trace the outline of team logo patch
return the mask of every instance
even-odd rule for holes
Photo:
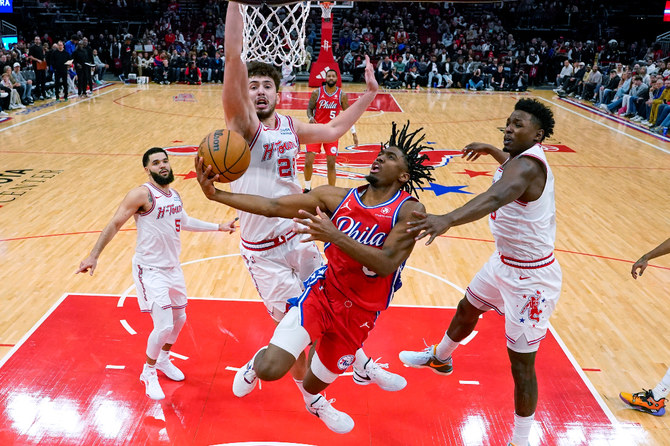
[[[353,364],[354,360],[354,355],[343,355],[338,361],[337,365],[340,370],[345,370],[351,366]]]
[[[197,101],[194,95],[190,93],[181,93],[173,97],[174,102],[197,102]]]
[[[540,322],[540,317],[543,312],[539,307],[545,300],[542,295],[541,291],[537,290],[534,294],[526,295],[522,296],[526,299],[526,304],[522,307],[521,314],[526,313],[529,320],[536,322]],[[525,322],[522,317],[521,322]]]

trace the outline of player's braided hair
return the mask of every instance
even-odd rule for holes
[[[418,135],[424,128],[420,128],[412,132],[409,132],[410,121],[408,121],[399,132],[397,128],[397,124],[393,121],[391,135],[389,140],[385,147],[397,147],[404,155],[410,177],[409,181],[403,185],[402,189],[411,194],[418,196],[417,188],[423,190],[424,180],[430,181],[434,180],[432,173],[433,167],[422,163],[429,158],[426,154],[421,154],[421,150],[432,150],[432,148],[421,144],[425,138],[425,134]]]

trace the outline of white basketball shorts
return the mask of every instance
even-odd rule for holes
[[[313,271],[323,265],[323,259],[315,243],[311,242],[305,243],[299,242],[307,236],[299,234],[281,245],[262,251],[250,250],[240,245],[241,254],[251,275],[257,290],[268,311],[275,321],[280,321],[288,310],[287,305],[288,299],[300,296],[304,288],[303,282],[309,278]]]
[[[518,268],[503,264],[499,253],[495,252],[472,280],[466,291],[467,300],[477,308],[483,311],[494,310],[505,317],[505,332],[508,347],[512,350],[521,353],[537,351],[540,342],[546,335],[550,317],[554,310],[560,295],[562,280],[561,267],[555,259],[551,264],[537,268]]]
[[[185,282],[183,272],[180,266],[165,268],[140,265],[133,261],[132,267],[134,280],[137,294],[139,307],[142,312],[151,312],[152,306],[155,303],[162,308],[170,308],[174,309],[185,308],[187,304],[187,295]]]

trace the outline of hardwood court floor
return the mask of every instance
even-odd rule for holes
[[[219,86],[126,86],[115,84],[96,92],[92,99],[34,109],[0,124],[0,262],[1,280],[0,351],[5,355],[65,292],[121,294],[131,285],[130,264],[135,236],[132,222],[104,250],[94,277],[73,274],[126,193],[145,180],[140,158],[147,147],[196,146],[205,134],[224,125]],[[665,328],[667,293],[670,282],[670,258],[656,259],[641,279],[633,280],[629,273],[632,261],[670,236],[670,203],[665,197],[670,178],[670,144],[560,101],[549,92],[532,93],[552,107],[557,118],[556,135],[546,143],[572,149],[547,155],[556,179],[557,222],[557,255],[564,273],[563,293],[551,323],[606,404],[621,423],[641,423],[649,437],[646,444],[664,445],[670,432],[670,417],[651,417],[625,408],[617,393],[654,387],[670,364],[670,345]],[[434,149],[456,150],[475,140],[501,145],[501,128],[519,96],[510,94],[468,94],[458,91],[421,91],[390,91],[402,112],[368,111],[357,124],[360,142],[374,144],[387,139],[392,120],[423,126]],[[453,283],[453,288],[409,270],[404,276],[405,287],[396,296],[395,304],[455,306],[469,281],[493,251],[492,238],[485,220],[453,229],[429,247],[417,246],[407,265]],[[488,189],[495,164],[490,158],[467,163],[455,157],[436,171],[437,185],[448,187],[422,192],[421,199],[429,211],[440,214],[463,204],[476,194]],[[184,269],[190,296],[256,299],[256,293],[239,257],[231,261],[208,260]],[[192,177],[192,157],[171,157],[177,179],[174,186],[181,193],[189,214],[208,221],[226,221],[235,215],[229,208],[206,201]],[[216,233],[188,233],[183,235],[183,262],[238,253],[239,236]],[[288,109],[279,111],[306,120],[304,110]],[[360,181],[339,178],[338,185],[355,186]],[[310,91],[298,84],[284,93]],[[347,167],[341,170],[361,174],[367,170]],[[340,147],[352,144],[348,134],[342,138]],[[361,91],[361,86],[345,86],[347,92]],[[314,185],[326,183],[324,177],[316,177]],[[495,348],[505,348],[501,338]],[[415,346],[397,345],[398,350]]]

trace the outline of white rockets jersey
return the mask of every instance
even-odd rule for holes
[[[291,117],[275,114],[277,124],[276,128],[269,128],[260,123],[256,133],[249,145],[251,157],[249,167],[242,177],[231,183],[231,190],[236,193],[250,194],[273,198],[303,192],[296,176],[296,165],[300,146]],[[281,218],[270,218],[245,212],[238,211],[242,239],[249,242],[258,242],[284,235],[294,227],[293,220]]]
[[[555,210],[554,176],[547,162],[542,146],[537,144],[516,157],[528,156],[540,160],[545,167],[547,176],[545,186],[541,196],[537,200],[530,202],[516,200],[500,208],[489,216],[489,225],[495,241],[497,251],[504,256],[525,261],[531,261],[545,258],[553,253],[556,233]],[[493,184],[501,178],[505,166],[510,160],[499,166],[493,178]]]
[[[160,267],[172,267],[180,265],[180,256],[181,248],[180,233],[183,216],[183,206],[182,201],[178,193],[170,188],[168,195],[152,184],[148,182],[144,184],[153,197],[152,206],[149,210],[143,213],[136,213],[134,216],[137,228],[137,238],[134,262],[140,265]]]

